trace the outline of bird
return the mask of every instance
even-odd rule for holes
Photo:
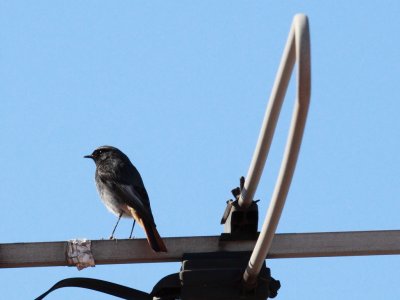
[[[167,252],[167,249],[157,230],[150,204],[149,197],[139,172],[126,155],[120,150],[112,146],[100,146],[89,155],[85,155],[84,158],[89,158],[94,160],[96,166],[95,177],[96,188],[102,201],[110,212],[114,213],[118,218],[111,235],[110,239],[114,239],[114,233],[122,216],[134,219],[130,237],[130,239],[136,222],[144,229],[148,243],[155,252]]]

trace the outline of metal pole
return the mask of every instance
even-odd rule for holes
[[[276,234],[273,240],[271,248],[267,255],[268,259],[323,257],[379,255],[400,255],[400,230],[384,230],[380,231],[325,232]],[[185,253],[199,253],[253,251],[256,242],[252,240],[221,241],[219,236],[194,236],[192,237],[169,237],[163,238],[168,248],[168,253],[156,253],[150,250],[146,239],[91,240],[92,254],[96,265],[113,264],[143,263],[180,262]],[[61,266],[76,266],[67,257],[68,242],[60,241],[56,242],[0,243],[0,268],[40,267]]]
[[[294,33],[292,28],[289,34],[288,40],[281,61],[276,77],[263,121],[258,140],[252,159],[246,178],[245,184],[239,199],[239,205],[245,208],[249,207],[252,201],[265,165],[271,143],[275,130],[277,122],[292,72],[295,60],[293,41],[293,37]]]
[[[259,139],[246,182],[244,196],[239,199],[245,207],[252,200],[263,169],[281,107],[294,64],[296,60],[298,64],[297,79],[297,95],[284,155],[275,187],[267,214],[261,231],[248,265],[243,276],[244,284],[248,289],[254,287],[258,274],[270,248],[285,202],[296,164],[300,148],[309,105],[311,84],[310,75],[310,44],[308,20],[305,15],[300,14],[295,16],[293,22],[282,58],[261,131]]]

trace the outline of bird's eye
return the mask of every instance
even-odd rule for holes
[[[102,152],[104,151],[100,150],[99,149],[98,154],[102,154]]]

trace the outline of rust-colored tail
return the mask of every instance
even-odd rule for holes
[[[144,229],[150,246],[155,252],[167,252],[167,249],[165,245],[154,224],[148,224],[144,223],[143,226]]]
[[[140,217],[140,216],[132,207],[128,206],[127,207],[127,208],[131,213],[132,216],[136,221],[144,230],[146,234],[147,239],[150,246],[155,252],[167,252],[167,249],[165,245],[156,228],[156,226],[153,221],[146,221]]]

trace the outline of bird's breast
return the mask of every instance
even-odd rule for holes
[[[132,217],[132,216],[129,210],[127,210],[126,205],[116,194],[110,187],[102,183],[103,182],[96,181],[96,186],[100,197],[102,201],[108,210],[117,216],[118,216],[122,213],[123,213],[122,217]]]

